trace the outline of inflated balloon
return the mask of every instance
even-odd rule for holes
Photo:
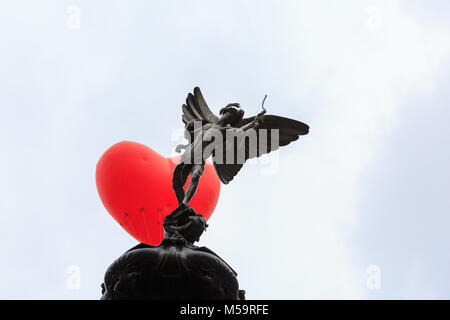
[[[137,240],[144,243],[154,245],[159,244],[163,238],[163,222],[165,217],[179,206],[172,187],[172,176],[174,168],[178,162],[179,157],[165,158],[145,145],[134,142],[124,141],[113,145],[102,155],[97,164],[96,171],[96,184],[99,195],[104,206],[114,219],[132,236]],[[189,204],[194,210],[208,220],[214,210],[218,200],[220,191],[220,181],[211,163],[207,162],[195,196]],[[190,183],[188,178],[185,188]]]

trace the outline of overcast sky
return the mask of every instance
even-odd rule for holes
[[[218,204],[200,243],[220,254],[237,272],[240,285],[250,299],[367,298],[450,298],[450,233],[449,105],[450,59],[450,1],[442,0],[256,1],[10,1],[0,3],[0,134],[2,153],[0,160],[0,249],[2,253],[0,299],[99,299],[104,272],[113,260],[137,243],[107,213],[98,196],[94,178],[96,162],[105,150],[117,141],[128,140],[140,142],[169,157],[178,142],[171,137],[181,126],[181,104],[194,86],[199,86],[214,112],[230,102],[239,102],[249,115],[255,114],[264,94],[268,94],[267,112],[294,118],[310,124],[312,133],[262,161],[245,165],[235,180],[222,188]],[[69,285],[74,273],[80,276],[80,288]]]

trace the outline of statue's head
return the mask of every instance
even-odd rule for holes
[[[244,110],[240,108],[240,107],[239,103],[231,103],[233,104],[229,104],[225,107],[220,110],[220,116],[221,114],[220,121],[225,125],[229,125],[234,126],[238,124],[243,118],[244,114]]]

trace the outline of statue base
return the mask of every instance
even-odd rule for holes
[[[221,258],[208,248],[195,246],[193,243],[198,240],[208,225],[202,215],[198,214],[189,206],[182,204],[164,219],[164,238],[160,245],[154,246],[142,243],[130,249],[112,263],[106,272],[102,289],[102,300],[134,299],[175,300],[181,299],[194,300],[245,300],[245,290],[239,290],[236,272]]]

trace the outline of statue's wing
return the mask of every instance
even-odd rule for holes
[[[214,158],[213,156],[213,161],[214,167],[220,179],[224,184],[228,184],[240,170],[243,166],[243,164],[219,164],[215,162],[214,163]]]
[[[186,104],[182,104],[182,109],[183,113],[182,118],[183,122],[186,124],[193,120],[206,121],[212,123],[217,122],[218,118],[210,109],[207,104],[199,88],[195,86],[194,90],[194,94],[189,93],[186,100]]]
[[[214,166],[220,179],[224,184],[228,184],[240,170],[246,160],[263,155],[275,150],[280,146],[285,146],[294,141],[298,140],[299,136],[308,134],[309,130],[309,126],[299,121],[283,117],[272,115],[266,115],[262,124],[256,131],[256,139],[246,138],[244,141],[241,149],[239,149],[237,137],[233,143],[226,140],[224,144],[223,159],[222,163],[217,163],[213,157]],[[253,121],[254,117],[249,118],[244,118],[237,127],[241,127]],[[226,163],[226,154],[231,151],[234,156],[233,163]],[[276,138],[276,134],[269,129],[278,129],[278,144],[275,140],[272,145],[272,140]],[[244,158],[239,158],[238,154],[239,150],[244,151]]]

